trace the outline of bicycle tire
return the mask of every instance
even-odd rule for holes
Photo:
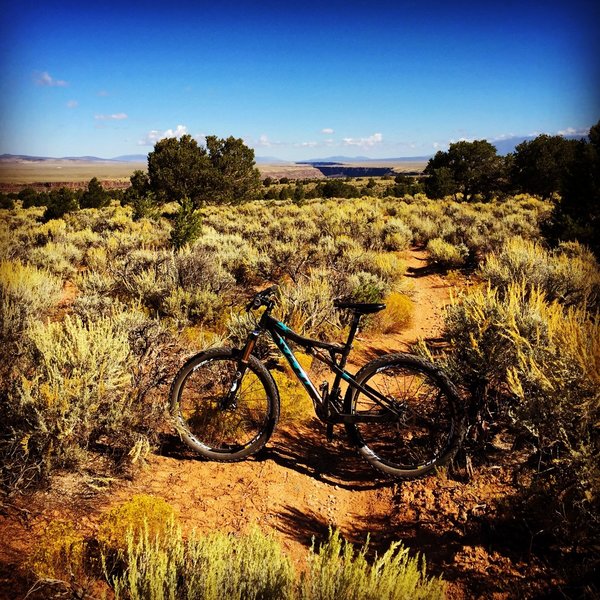
[[[465,423],[463,404],[455,387],[444,373],[431,363],[413,355],[400,353],[381,357],[370,362],[360,369],[355,378],[362,385],[368,385],[394,401],[401,418],[390,416],[389,422],[373,422],[346,424],[346,429],[351,440],[365,459],[375,467],[386,474],[402,478],[417,478],[451,461],[464,437]],[[345,411],[354,414],[372,414],[385,415],[385,410],[358,390],[349,387],[344,400]]]
[[[171,413],[175,421],[175,426],[182,440],[192,449],[209,460],[227,462],[239,461],[259,451],[268,441],[279,418],[280,405],[277,387],[270,373],[256,357],[250,356],[248,367],[238,389],[235,408],[223,408],[220,403],[230,389],[237,370],[239,351],[227,348],[209,349],[189,359],[176,376],[172,384],[170,397]]]

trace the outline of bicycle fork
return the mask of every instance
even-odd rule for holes
[[[260,333],[258,330],[254,330],[249,333],[248,337],[237,364],[237,369],[232,383],[230,389],[227,394],[222,400],[220,406],[221,410],[227,410],[234,411],[237,407],[236,397],[242,380],[247,369],[249,360],[255,346]]]

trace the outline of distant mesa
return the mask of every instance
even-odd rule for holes
[[[403,157],[374,159],[360,156],[356,157],[333,156],[322,159],[311,159],[296,163],[310,166],[320,171],[322,175],[329,178],[342,177],[379,177],[393,175],[400,171],[410,174],[416,174],[421,173],[430,157]]]
[[[322,163],[309,163],[326,177],[380,177],[393,174],[395,169],[391,166],[366,166],[350,165],[339,163],[328,162]]]
[[[15,162],[23,163],[24,162],[64,162],[91,163],[116,163],[143,162],[147,162],[147,155],[124,155],[112,158],[102,158],[94,156],[77,156],[55,157],[47,157],[24,155],[2,154],[0,157],[0,162],[8,163]]]

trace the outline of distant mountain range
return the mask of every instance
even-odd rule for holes
[[[2,154],[0,157],[0,162],[35,162],[58,161],[72,162],[93,163],[120,162],[118,163],[129,162],[147,162],[147,155],[124,155],[112,158],[101,158],[93,156],[78,156],[56,157],[45,157],[25,155]]]
[[[386,163],[427,162],[432,155],[426,156],[382,158],[371,158],[364,156],[331,156],[323,158],[316,158],[297,161],[288,161],[273,157],[256,157],[256,163],[264,165],[321,164]],[[0,158],[0,163],[57,161],[89,163],[146,163],[148,154],[140,154],[122,155],[111,158],[102,158],[90,156],[45,157],[24,155],[2,154]],[[516,136],[490,142],[496,147],[499,155],[505,155],[515,151],[516,146],[525,141],[533,140],[537,136]],[[584,139],[586,135],[565,135],[565,139]]]
[[[506,155],[515,151],[516,146],[526,141],[533,141],[538,136],[523,136],[521,137],[512,137],[491,142],[496,148],[499,155]],[[571,140],[577,140],[586,139],[588,135],[578,134],[568,135],[561,136],[566,139]]]
[[[401,157],[387,158],[372,158],[361,156],[352,157],[344,156],[330,156],[330,157],[310,159],[300,161],[296,161],[296,164],[333,164],[372,163],[388,163],[411,162],[427,162],[432,156]]]
[[[256,164],[271,165],[288,165],[295,164],[294,162],[281,159],[274,157],[262,157],[256,156],[255,159]]]

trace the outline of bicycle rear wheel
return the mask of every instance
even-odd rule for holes
[[[279,397],[276,385],[268,371],[259,360],[251,356],[245,373],[236,393],[234,406],[224,406],[224,401],[231,389],[238,369],[238,351],[220,347],[203,352],[190,359],[181,369],[174,380],[171,391],[171,412],[175,420],[177,430],[184,442],[191,448],[208,459],[219,461],[237,461],[254,454],[264,446],[271,435],[279,417]]]
[[[389,475],[406,478],[419,477],[448,462],[455,454],[464,436],[464,420],[462,404],[455,388],[442,371],[430,363],[410,354],[399,353],[382,357],[367,364],[356,374],[356,380],[363,386],[374,389],[388,400],[394,411],[386,409],[356,389],[349,388],[345,398],[345,411],[353,414],[379,417],[377,421],[346,425],[347,432],[359,451],[373,466]]]

